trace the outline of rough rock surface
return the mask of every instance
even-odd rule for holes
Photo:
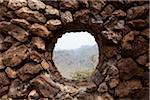
[[[9,0],[8,7],[14,10],[16,10],[22,7],[27,6],[27,1],[25,0]]]
[[[129,80],[131,81],[124,82],[119,85],[115,90],[115,94],[120,97],[122,97],[128,95],[130,93],[134,92],[134,91],[136,92],[141,89],[142,87],[142,85],[140,81],[136,80]],[[136,91],[134,90],[138,90]]]
[[[46,21],[46,20],[45,16],[37,11],[33,11],[26,7],[22,7],[22,8],[14,12],[16,13],[18,17],[25,19],[29,21],[36,22],[40,22],[45,23]]]
[[[36,10],[45,9],[45,4],[39,0],[28,0],[28,5],[32,10]]]
[[[52,15],[59,16],[60,14],[59,15],[59,10],[51,6],[47,5],[45,11],[45,15]]]
[[[47,20],[46,27],[50,30],[55,30],[61,27],[62,24],[60,20],[56,19],[55,20],[53,19],[48,21]]]
[[[114,1],[115,0],[0,0],[0,100],[21,99],[35,100],[38,99],[42,100],[43,98],[47,100],[48,98],[54,100],[148,100],[149,78],[149,37],[149,1],[118,0]],[[99,47],[99,63],[91,77],[87,80],[83,81],[65,79],[60,73],[53,62],[52,55],[54,47],[58,40],[65,32],[72,31],[84,31],[86,30],[91,32],[95,39]]]
[[[21,68],[19,69],[18,74],[19,78],[23,81],[26,81],[32,78],[33,76],[34,78],[34,74],[35,75],[41,71],[42,69],[43,71],[43,69],[40,64],[28,63],[30,64],[26,64]],[[31,76],[32,76],[32,77],[31,78]]]
[[[49,36],[50,34],[52,37],[52,33],[49,31],[48,30],[45,26],[38,24],[34,24],[30,27],[30,31],[35,35],[42,37],[44,37],[44,38]]]
[[[16,66],[21,63],[24,61],[22,60],[24,60],[28,57],[27,53],[28,53],[27,47],[25,45],[21,45],[17,43],[15,44],[4,53],[5,55],[3,58],[3,63],[5,66],[12,67]]]
[[[142,76],[143,72],[143,70],[139,67],[137,65],[132,58],[125,58],[120,60],[119,60],[117,64],[119,70],[120,78],[125,80],[128,79],[132,78],[134,76]]]

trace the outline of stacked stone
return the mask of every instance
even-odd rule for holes
[[[122,1],[118,0],[114,1],[110,0],[63,0],[59,1],[57,0],[53,1],[27,0],[0,0],[0,95],[1,99],[16,98],[25,99],[33,97],[36,98],[48,98],[62,100],[73,100],[106,100],[125,99],[129,100],[136,99],[141,99],[148,100],[149,66],[148,46],[149,40],[149,8],[148,1],[136,1],[128,0]],[[53,62],[52,57],[53,50],[58,38],[68,31],[79,31],[86,30],[91,32],[100,48],[99,49],[99,63],[91,79],[88,87],[84,90],[70,86],[65,85],[64,78],[60,74]]]

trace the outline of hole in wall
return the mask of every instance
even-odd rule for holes
[[[63,35],[62,36],[62,37],[58,39],[57,44],[56,42],[53,54],[53,60],[55,64],[55,65],[58,69],[58,70],[63,77],[68,79],[75,80],[88,80],[92,74],[95,69],[97,65],[99,60],[97,59],[99,58],[98,55],[99,55],[98,46],[95,40],[94,36],[87,32],[82,32],[83,31],[79,32],[68,32]]]

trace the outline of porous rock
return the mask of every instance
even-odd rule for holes
[[[32,10],[36,10],[45,9],[45,7],[46,5],[42,2],[39,0],[28,0],[28,5]]]
[[[52,20],[47,21],[46,26],[49,30],[55,30],[61,28],[62,23],[61,22],[61,21],[57,19],[53,20],[55,19],[50,19]]]
[[[59,16],[60,15],[59,10],[58,10],[55,8],[51,6],[47,5],[46,4],[45,15],[50,15]]]
[[[16,13],[18,17],[25,19],[32,22],[38,22],[45,23],[46,21],[46,20],[45,16],[37,11],[33,11],[26,7],[22,7],[21,9],[15,11],[15,13]]]
[[[24,28],[25,29],[29,29],[30,25],[31,26],[29,22],[24,19],[12,19],[11,22],[12,23],[20,26]]]
[[[33,34],[41,37],[45,38],[49,36],[51,36],[49,37],[53,36],[50,30],[49,32],[48,29],[44,26],[36,23],[36,24],[31,25],[30,30]]]
[[[9,0],[8,7],[14,10],[16,10],[22,7],[27,6],[27,0]]]
[[[32,41],[33,46],[41,50],[45,50],[45,42],[43,41],[44,40],[39,37],[34,37],[33,36]]]

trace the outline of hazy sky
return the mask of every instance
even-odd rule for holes
[[[64,34],[61,38],[58,39],[58,41],[55,46],[55,50],[64,50],[65,49],[66,50],[75,49],[79,48],[84,45],[92,45],[96,44],[94,37],[91,35],[89,34],[91,33],[85,32],[72,32]]]

